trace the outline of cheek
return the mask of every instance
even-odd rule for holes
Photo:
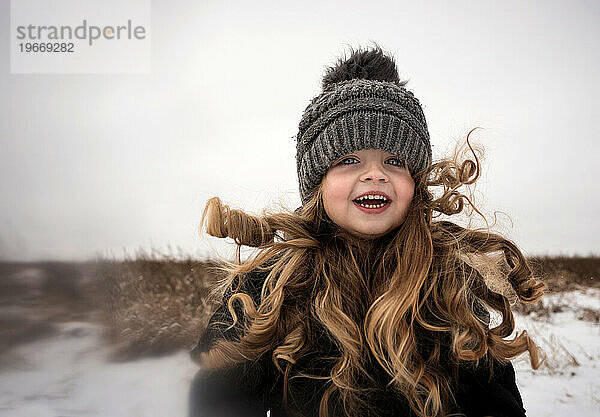
[[[414,183],[411,183],[408,189],[408,195],[411,200],[412,200],[413,196],[414,198],[415,188]]]
[[[326,176],[323,181],[323,203],[326,210],[329,214],[338,210],[342,209],[347,202],[351,195],[352,185],[340,177]]]
[[[346,199],[347,195],[342,187],[341,188],[339,184],[335,187],[331,187],[328,191],[328,199],[332,202],[338,202],[338,203]]]
[[[344,178],[339,176],[326,176],[323,181],[323,197],[333,201],[334,200],[347,199],[352,187],[349,188],[348,181],[344,181]]]
[[[400,200],[407,201],[405,202],[410,202],[414,196],[415,188],[414,180],[411,178],[404,178],[403,180],[398,182],[396,188],[396,193]]]

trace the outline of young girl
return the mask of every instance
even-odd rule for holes
[[[521,251],[510,241],[494,233],[466,229],[450,221],[434,220],[433,212],[453,215],[461,212],[467,196],[456,191],[460,186],[473,184],[479,176],[479,160],[459,162],[457,155],[432,164],[429,133],[420,103],[399,78],[394,60],[378,47],[355,51],[326,71],[321,92],[307,107],[299,124],[296,159],[302,205],[294,213],[284,212],[255,217],[223,205],[218,198],[209,199],[201,222],[212,236],[233,238],[237,244],[237,263],[226,263],[227,278],[222,284],[223,300],[191,355],[202,366],[189,392],[191,416],[266,416],[268,409],[271,417],[294,416],[443,416],[452,415],[509,417],[526,415],[510,360],[528,350],[533,369],[540,367],[537,348],[525,331],[511,340],[505,340],[515,328],[508,297],[490,289],[477,265],[505,279],[522,302],[536,302],[543,294],[544,284],[536,280]],[[254,256],[241,263],[239,245],[259,248]],[[502,324],[490,328],[489,308],[502,315]],[[443,186],[442,196],[434,199],[429,187]]]

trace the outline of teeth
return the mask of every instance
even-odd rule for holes
[[[381,195],[366,195],[358,198],[355,201],[360,205],[367,208],[379,208],[385,206],[386,203],[387,205],[388,199]],[[372,204],[368,204],[364,201],[367,200],[378,200],[382,202],[380,203]]]
[[[373,205],[361,203],[357,203],[360,205],[367,208],[379,208],[385,206],[385,203]]]
[[[356,199],[355,201],[359,202],[365,199],[377,199],[385,202],[388,200],[382,195],[364,195],[366,196],[362,196]]]

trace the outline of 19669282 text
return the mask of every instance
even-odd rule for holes
[[[50,42],[44,43],[26,43],[19,43],[19,52],[43,52],[75,52],[74,47],[74,43],[54,43]]]

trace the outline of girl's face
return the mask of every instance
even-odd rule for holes
[[[340,158],[333,162],[323,180],[323,200],[325,211],[332,221],[353,235],[370,239],[382,236],[401,225],[405,219],[414,194],[414,180],[401,158],[382,150],[368,149],[355,151]]]

